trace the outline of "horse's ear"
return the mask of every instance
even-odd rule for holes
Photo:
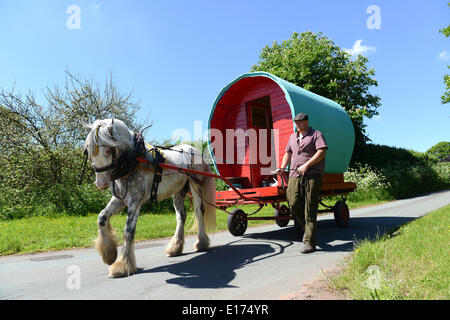
[[[91,131],[93,127],[92,124],[87,123],[83,121],[80,121],[81,126],[83,127],[87,134]]]
[[[111,125],[110,123],[107,127],[108,132],[113,140],[114,138],[113,134],[114,122],[114,118],[111,123]]]

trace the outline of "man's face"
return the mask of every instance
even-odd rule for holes
[[[302,133],[306,132],[308,128],[308,120],[303,120],[299,121],[295,121],[296,126],[298,131]]]

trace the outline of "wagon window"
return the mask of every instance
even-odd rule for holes
[[[255,106],[251,106],[251,112],[252,126],[262,128],[268,128],[267,112],[266,108],[262,107]]]

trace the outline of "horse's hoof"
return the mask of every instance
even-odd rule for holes
[[[119,278],[129,276],[135,274],[137,268],[133,267],[130,263],[128,263],[123,260],[118,260],[111,265],[109,269],[109,273],[108,277],[111,278]]]
[[[166,255],[170,257],[178,256],[182,254],[184,246],[184,240],[180,239],[174,237],[170,242],[165,251]]]
[[[174,257],[179,256],[183,253],[179,251],[171,251],[167,249],[166,250],[165,252],[168,257]]]
[[[125,277],[125,275],[118,271],[110,271],[108,275],[109,278],[120,278]]]
[[[99,236],[95,241],[95,247],[98,252],[101,256],[104,263],[110,265],[114,263],[117,257],[117,244],[115,238],[115,236],[111,233],[109,233],[107,238],[100,235]]]
[[[199,251],[206,251],[208,249],[209,245],[209,241],[205,241],[201,242],[202,241],[198,241],[196,242],[195,242],[194,246],[194,250],[198,252]]]

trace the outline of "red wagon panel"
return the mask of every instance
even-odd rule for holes
[[[251,183],[245,187],[259,187],[265,176],[261,172],[261,168],[266,168],[266,172],[273,170],[280,164],[284,153],[284,148],[290,136],[293,132],[291,111],[285,97],[283,90],[269,78],[260,77],[256,78],[245,78],[230,87],[225,93],[217,105],[211,118],[210,129],[218,129],[224,138],[220,146],[213,136],[211,143],[215,145],[214,151],[217,168],[221,175],[231,177],[247,177]],[[273,152],[274,161],[266,163],[259,156],[251,158],[249,146],[249,138],[241,139],[234,138],[232,153],[227,151],[227,129],[237,130],[242,129],[245,133],[249,129],[264,129],[268,130],[267,141],[268,147],[266,157],[271,158]],[[267,109],[267,127],[256,126],[252,118],[252,107],[258,107]],[[273,141],[270,133],[271,129],[278,130],[277,139]],[[259,145],[254,151],[260,155]]]

